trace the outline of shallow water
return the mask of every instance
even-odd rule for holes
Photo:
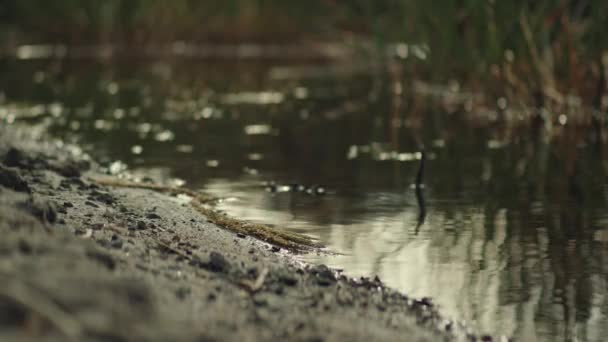
[[[410,81],[397,79],[375,65],[272,65],[251,63],[199,63],[182,59],[171,61],[131,60],[126,62],[59,60],[20,61],[7,59],[0,61],[0,118],[4,125],[18,119],[48,123],[58,137],[80,143],[114,173],[126,166],[135,174],[210,192],[224,198],[218,208],[236,216],[311,235],[339,254],[306,255],[301,258],[341,268],[350,276],[379,276],[383,281],[415,297],[431,296],[446,315],[465,321],[483,332],[515,336],[524,341],[582,340],[599,341],[608,333],[607,300],[608,216],[602,159],[593,146],[549,145],[527,129],[507,129],[495,117],[482,124],[459,106],[447,103],[446,97],[414,91]],[[427,156],[423,193],[418,198],[413,187],[423,145]],[[466,103],[467,95],[449,97]],[[421,216],[421,200],[426,214]]]

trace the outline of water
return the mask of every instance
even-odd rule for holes
[[[150,60],[109,61],[45,59],[25,61],[5,59],[0,62],[0,118],[4,124],[19,120],[47,123],[58,137],[81,144],[114,172],[126,164],[135,175],[200,189],[225,198],[217,207],[232,215],[311,235],[339,254],[315,254],[300,256],[305,260],[325,263],[354,276],[379,276],[387,283],[416,297],[431,296],[446,315],[466,321],[480,331],[515,336],[524,341],[602,340],[607,332],[608,220],[603,160],[594,146],[582,144],[578,136],[563,134],[561,142],[548,145],[525,125],[506,125],[493,110],[471,108],[471,94],[451,93],[441,96],[404,78],[403,82],[375,65],[273,65],[258,63],[200,63],[184,59],[164,61]],[[428,153],[422,196],[427,215],[421,218],[419,201],[413,188],[422,144]]]

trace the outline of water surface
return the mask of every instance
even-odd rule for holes
[[[231,215],[311,235],[339,254],[306,255],[301,258],[341,268],[350,276],[378,276],[387,283],[415,297],[431,296],[446,315],[468,322],[481,331],[515,336],[524,341],[583,340],[600,341],[607,332],[608,219],[602,158],[594,146],[569,142],[549,144],[530,128],[508,128],[501,121],[500,111],[482,115],[488,120],[472,120],[477,109],[468,107],[468,94],[444,96],[416,91],[407,76],[395,77],[376,65],[287,65],[260,63],[202,63],[191,60],[131,60],[127,61],[29,60],[5,59],[0,62],[0,118],[4,125],[19,119],[47,123],[61,139],[78,142],[115,173],[127,166],[134,174],[210,192],[225,199],[217,206]],[[423,145],[427,156],[424,190],[420,199],[412,188]],[[419,215],[422,199],[426,216]]]

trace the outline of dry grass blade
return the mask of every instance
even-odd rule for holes
[[[276,229],[266,225],[253,223],[229,217],[221,214],[192,200],[193,207],[207,218],[211,222],[217,225],[234,232],[249,235],[269,243],[295,251],[301,251],[308,248],[317,248],[321,246],[308,236]]]

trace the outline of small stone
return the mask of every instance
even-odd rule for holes
[[[111,247],[117,249],[121,249],[123,245],[123,242],[121,238],[116,235],[112,235],[110,245]]]
[[[19,192],[25,192],[30,193],[31,191],[27,183],[19,174],[15,169],[7,168],[0,164],[0,185]]]
[[[298,280],[295,276],[292,275],[287,272],[286,272],[279,275],[279,280],[284,284],[288,286],[294,286],[297,284]]]
[[[149,219],[161,219],[161,216],[157,215],[159,214],[153,213],[149,213],[145,216]]]
[[[90,198],[93,200],[109,205],[114,203],[115,201],[114,197],[108,193],[101,192],[97,190],[93,189],[91,192],[91,194]]]
[[[18,167],[22,166],[22,162],[25,158],[26,159],[22,152],[14,147],[10,147],[4,159],[4,162],[7,166],[12,167]]]
[[[317,281],[318,284],[322,286],[329,286],[336,282],[336,280],[335,276],[331,270],[325,265],[319,265],[312,268],[311,271],[316,277]]]
[[[138,230],[146,230],[148,228],[145,222],[143,221],[137,221],[137,222],[136,226]]]
[[[223,255],[217,252],[211,252],[209,256],[209,261],[207,264],[207,266],[211,271],[216,272],[223,272],[227,271],[230,267],[230,264]]]

